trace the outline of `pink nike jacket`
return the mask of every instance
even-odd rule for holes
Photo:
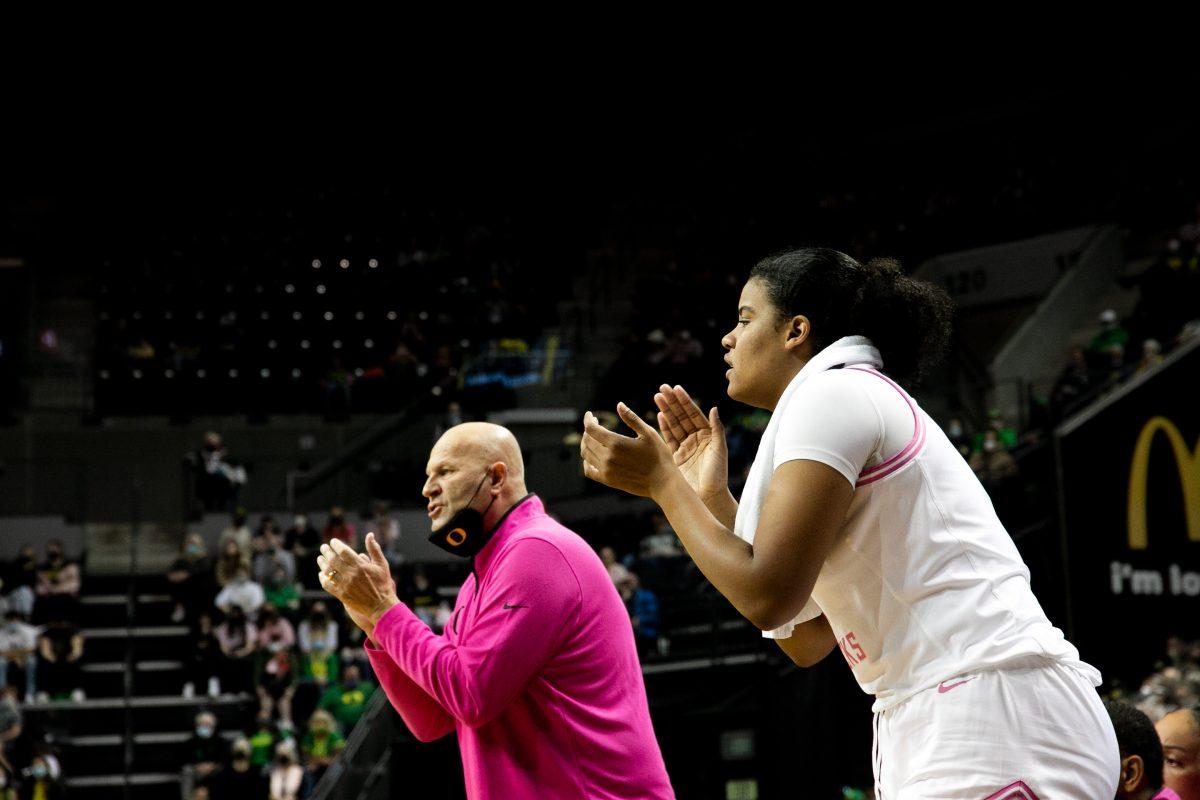
[[[653,729],[629,617],[601,561],[585,541],[547,516],[540,500],[532,494],[512,508],[493,536],[476,557],[473,571],[460,590],[451,620],[442,635],[436,635],[403,604],[391,608],[378,622],[366,650],[385,693],[415,737],[427,742],[457,731],[462,758],[469,800],[522,800],[526,798],[586,798],[590,800],[660,800],[674,797]]]

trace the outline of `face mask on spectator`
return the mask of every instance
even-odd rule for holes
[[[185,551],[187,555],[200,556],[204,554],[204,545],[197,543],[189,543]]]
[[[40,763],[32,766],[30,772],[33,777],[38,780],[45,779],[48,773],[46,766]]]
[[[198,725],[196,728],[197,735],[202,738],[210,738],[213,734],[214,730],[211,726],[203,725]]]
[[[963,431],[962,426],[957,423],[951,423],[948,427],[947,433],[952,438],[957,438],[963,435]]]

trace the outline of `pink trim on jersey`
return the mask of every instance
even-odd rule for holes
[[[855,488],[867,485],[888,476],[907,464],[923,446],[925,439],[925,426],[914,404],[895,382],[878,371],[855,367],[848,367],[848,369],[874,375],[884,380],[896,390],[905,401],[914,417],[914,434],[903,449],[888,459],[861,472]]]
[[[1039,800],[1038,796],[1033,791],[1029,786],[1022,781],[1018,780],[983,799],[984,800]]]

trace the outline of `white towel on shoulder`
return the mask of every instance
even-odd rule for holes
[[[763,501],[766,496],[773,474],[775,439],[780,423],[787,411],[788,403],[802,384],[811,376],[839,366],[866,365],[878,369],[883,366],[879,352],[866,337],[848,336],[833,342],[811,358],[789,384],[782,395],[762,436],[755,459],[748,475],[740,500],[734,528],[734,533],[747,542],[753,544]],[[763,632],[763,637],[781,639],[790,637],[795,626],[820,616],[822,611],[811,597],[796,618],[784,626]]]

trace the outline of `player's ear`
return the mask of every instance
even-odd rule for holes
[[[1127,792],[1132,792],[1136,790],[1142,782],[1145,772],[1143,760],[1140,756],[1134,755],[1122,760],[1121,764],[1120,785],[1123,790]]]
[[[809,340],[811,333],[811,322],[805,315],[796,315],[789,320],[786,324],[786,329],[785,348],[792,350],[799,347]]]

